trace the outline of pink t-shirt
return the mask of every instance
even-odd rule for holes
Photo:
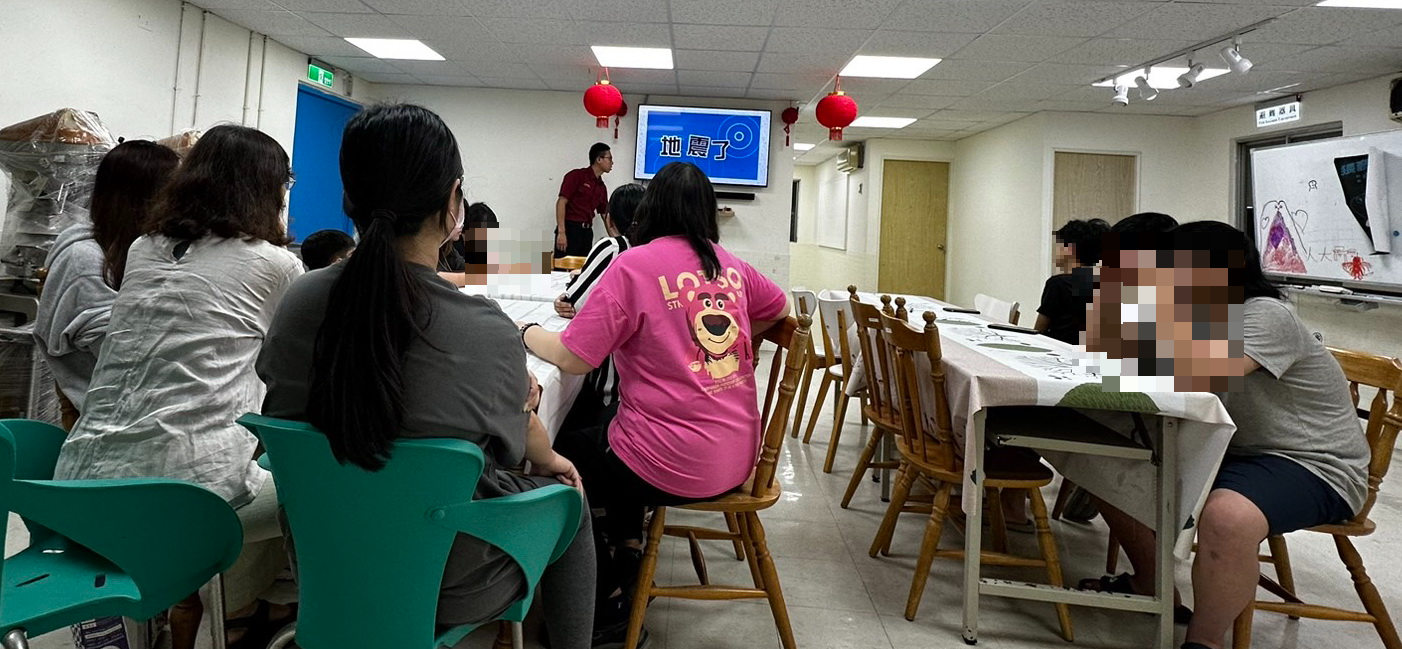
[[[746,481],[757,459],[761,436],[751,341],[751,321],[777,319],[787,312],[787,295],[772,281],[716,244],[721,271],[714,281],[706,281],[699,258],[683,237],[671,236],[628,249],[613,262],[596,285],[588,301],[562,334],[563,345],[595,367],[611,354],[619,375],[620,407],[609,431],[610,444],[618,457],[649,484],[679,496],[698,498],[715,496]]]

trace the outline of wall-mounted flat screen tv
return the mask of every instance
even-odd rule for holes
[[[635,178],[646,180],[653,178],[662,167],[671,162],[683,161],[697,165],[716,184],[762,187],[768,187],[771,112],[760,110],[722,109],[644,105],[639,108],[635,170]]]

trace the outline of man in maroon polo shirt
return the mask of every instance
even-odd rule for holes
[[[593,243],[593,224],[596,212],[601,215],[606,215],[608,210],[608,192],[601,177],[613,168],[613,160],[609,145],[596,142],[589,151],[590,166],[573,170],[564,175],[555,209],[556,223],[554,256],[558,258],[566,256],[587,256]]]

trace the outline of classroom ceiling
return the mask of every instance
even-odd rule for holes
[[[1314,7],[1314,0],[287,0],[193,0],[196,5],[373,82],[582,92],[592,82],[597,65],[589,45],[671,47],[676,70],[610,69],[613,82],[627,94],[788,100],[809,106],[830,89],[832,77],[856,54],[933,57],[945,60],[915,80],[843,78],[843,89],[858,100],[863,115],[919,118],[903,130],[848,128],[847,139],[882,137],[957,140],[1043,110],[1194,116],[1402,70],[1402,11]],[[1272,20],[1242,39],[1241,53],[1257,65],[1246,75],[1230,74],[1201,82],[1193,89],[1163,91],[1154,102],[1140,101],[1134,92],[1129,107],[1112,106],[1110,89],[1089,86],[1104,76],[1261,21]],[[448,59],[436,62],[379,60],[344,41],[342,37],[418,38]],[[794,130],[797,141],[821,143],[826,133],[807,113]],[[1197,58],[1222,68],[1216,45]]]

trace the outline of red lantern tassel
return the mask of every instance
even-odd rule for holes
[[[615,115],[614,122],[614,132],[613,137],[616,142],[619,136],[619,125],[621,121],[621,117]]]
[[[790,146],[790,125],[786,124],[784,127],[784,131],[786,135],[785,147]]]

